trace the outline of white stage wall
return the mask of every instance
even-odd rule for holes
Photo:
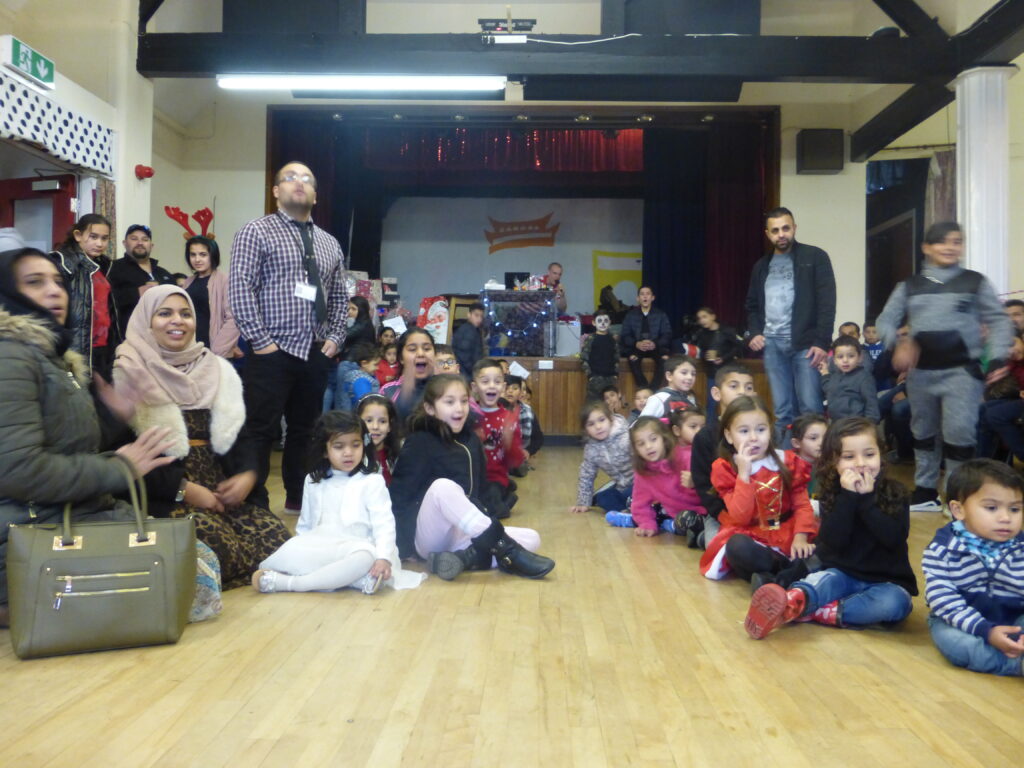
[[[640,253],[642,241],[643,202],[635,199],[594,199],[420,198],[410,197],[397,200],[384,217],[381,253],[381,275],[397,277],[404,307],[417,308],[422,297],[451,293],[476,293],[491,276],[502,282],[506,271],[528,271],[534,274],[543,273],[552,260],[563,264],[569,312],[588,313],[594,309],[593,251]],[[548,229],[558,226],[553,245],[509,248],[492,253],[484,231],[492,230],[488,217],[504,222],[538,220],[551,212]],[[635,303],[635,294],[618,296],[627,304]],[[533,236],[527,233],[510,238]]]

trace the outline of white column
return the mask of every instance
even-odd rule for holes
[[[1007,80],[1019,71],[1016,66],[974,68],[961,73],[955,80],[957,115],[957,212],[965,237],[965,266],[987,275],[999,293],[1009,290],[1009,123],[1007,97]]]

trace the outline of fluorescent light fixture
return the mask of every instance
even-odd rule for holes
[[[296,74],[223,74],[217,76],[218,86],[227,89],[254,90],[342,91],[363,92],[476,92],[504,90],[507,80],[506,76],[388,75],[297,74]]]

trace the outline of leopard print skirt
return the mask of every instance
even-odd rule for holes
[[[248,584],[252,574],[264,560],[292,536],[281,520],[270,511],[244,502],[240,506],[220,513],[183,504],[172,512],[172,517],[194,516],[197,537],[214,551],[220,562],[223,589],[229,589]],[[210,445],[192,446],[184,462],[186,478],[213,491],[226,478],[220,463]],[[185,410],[183,414],[190,440],[209,440],[210,411],[206,410]]]

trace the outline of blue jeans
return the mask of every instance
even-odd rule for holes
[[[812,573],[791,586],[801,588],[807,596],[805,615],[812,613],[820,607],[835,601],[840,601],[840,617],[843,626],[860,626],[901,621],[909,615],[912,609],[912,598],[905,589],[895,584],[886,582],[868,582],[857,579],[838,569],[830,568]]]
[[[593,499],[593,506],[597,506],[609,511],[624,511],[628,512],[630,509],[630,498],[632,494],[632,484],[622,492],[613,482],[595,492]]]
[[[878,399],[881,420],[885,422],[887,435],[891,434],[895,439],[897,452],[900,458],[913,458],[913,439],[910,427],[911,416],[909,399],[905,398],[899,401],[893,399],[900,393],[905,393],[905,384],[900,384],[879,394]]]
[[[1022,658],[1011,659],[988,643],[986,639],[965,632],[954,627],[938,617],[931,615],[927,619],[933,641],[943,656],[954,665],[978,672],[1008,676],[1022,676]],[[1021,626],[1024,621],[1024,614],[1014,621],[1014,626]]]
[[[997,447],[997,436],[1018,460],[1024,461],[1024,428],[1018,422],[1024,414],[1024,398],[1004,399],[984,402],[980,407],[978,425],[978,457],[993,458]]]
[[[789,339],[765,337],[764,366],[769,381],[775,414],[775,434],[779,447],[789,447],[785,439],[789,427],[796,417],[804,413],[823,413],[821,377],[818,371],[809,365],[808,349],[793,350]]]

